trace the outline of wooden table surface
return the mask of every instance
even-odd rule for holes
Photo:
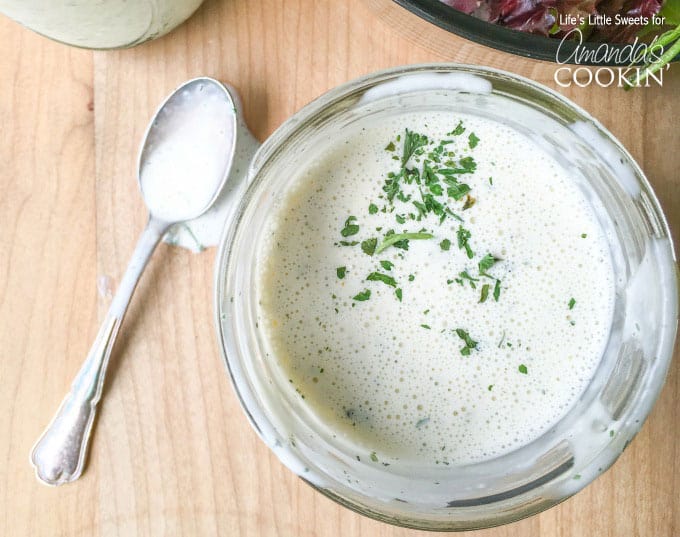
[[[261,141],[304,104],[333,86],[377,69],[400,64],[446,60],[482,64],[514,71],[552,86],[554,65],[516,58],[452,37],[440,53],[421,47],[387,25],[360,0],[207,0],[197,15],[169,36],[131,50],[92,53],[53,43],[0,16],[0,474],[0,536],[283,536],[400,536],[422,534],[378,523],[339,507],[293,476],[265,447],[250,428],[227,378],[216,344],[212,304],[214,248],[199,255],[162,245],[143,278],[112,360],[86,472],[80,482],[56,489],[38,484],[27,461],[30,447],[55,411],[87,351],[110,299],[96,287],[101,276],[119,279],[146,218],[135,180],[136,151],[148,120],[162,98],[185,78],[210,74],[239,88],[249,125]],[[675,537],[680,534],[680,382],[677,358],[662,394],[643,430],[611,470],[563,505],[519,523],[477,533],[486,537],[519,536]],[[670,70],[663,87],[630,92],[592,87],[563,91],[605,124],[635,156],[655,188],[677,235],[680,231],[680,66]]]

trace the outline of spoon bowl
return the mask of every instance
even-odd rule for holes
[[[235,105],[226,87],[214,79],[202,77],[187,81],[175,90],[159,107],[145,134],[138,161],[138,180],[142,195],[151,215],[167,222],[179,222],[197,218],[212,206],[225,183],[232,165],[236,141],[236,124]]]

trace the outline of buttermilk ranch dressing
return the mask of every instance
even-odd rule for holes
[[[257,312],[268,355],[289,379],[289,386],[319,418],[356,445],[357,454],[389,462],[414,460],[451,465],[483,461],[507,453],[543,435],[571,408],[589,382],[601,358],[611,327],[614,299],[614,276],[606,238],[592,209],[563,166],[531,140],[510,127],[479,116],[438,112],[396,114],[378,124],[364,122],[301,169],[281,208],[270,219],[265,240],[258,253]],[[403,185],[401,194],[389,202],[385,189],[388,173],[400,170],[407,129],[428,137],[427,154],[444,139],[452,169],[474,160],[474,172],[455,176],[471,190],[457,201],[443,194],[435,198],[446,202],[456,217],[428,212],[417,221],[414,200],[420,200],[417,184]],[[379,249],[390,233],[421,233],[404,244]],[[422,170],[426,154],[407,162],[406,168]],[[480,268],[483,260],[493,259],[490,268]],[[452,136],[459,123],[465,131]]]
[[[163,122],[164,128],[156,130],[147,142],[140,172],[140,184],[144,198],[151,212],[162,220],[183,222],[172,227],[165,238],[166,242],[198,252],[216,244],[246,184],[246,174],[250,160],[259,145],[245,124],[238,95],[233,88],[226,87],[230,100],[225,98],[224,92],[215,85],[190,85],[172,105],[166,107],[157,121]],[[190,219],[207,205],[219,187],[226,174],[227,179],[211,209],[197,218]],[[199,99],[195,92],[205,93]]]

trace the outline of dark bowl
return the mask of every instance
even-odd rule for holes
[[[619,50],[624,57],[626,44],[607,44],[586,41],[580,47],[575,41],[552,38],[522,32],[484,21],[459,11],[437,0],[394,0],[392,1],[425,20],[447,31],[477,43],[505,52],[538,60],[556,62],[559,52],[560,63],[605,66],[626,66],[630,61],[593,61],[588,59],[574,60],[574,53],[578,47],[580,53],[594,52],[600,47],[607,47],[608,51]]]

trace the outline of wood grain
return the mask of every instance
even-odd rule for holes
[[[420,46],[359,0],[209,0],[188,23],[164,38],[130,50],[106,53],[75,50],[50,42],[3,18],[0,24],[0,274],[0,535],[15,536],[312,536],[383,537],[426,535],[377,523],[335,505],[288,472],[257,438],[241,411],[219,358],[212,318],[213,250],[199,255],[161,246],[141,284],[113,358],[86,474],[79,483],[53,490],[37,483],[27,462],[30,447],[57,407],[88,348],[109,299],[97,291],[97,277],[108,276],[115,282],[121,275],[146,216],[134,181],[137,144],[158,102],[184,78],[211,75],[235,85],[244,99],[246,119],[261,140],[304,104],[335,85],[377,69],[400,64],[449,60],[504,68],[552,85],[553,65],[519,59],[446,35],[445,46],[434,50]],[[486,537],[555,536],[630,536],[673,537],[680,534],[680,385],[676,360],[659,401],[639,436],[610,471],[575,497],[544,514],[504,527],[472,534]],[[680,109],[680,69],[674,68],[662,88],[626,93],[615,89],[575,88],[563,92],[601,120],[638,159],[657,191],[675,230],[680,230],[680,133],[677,126]]]

